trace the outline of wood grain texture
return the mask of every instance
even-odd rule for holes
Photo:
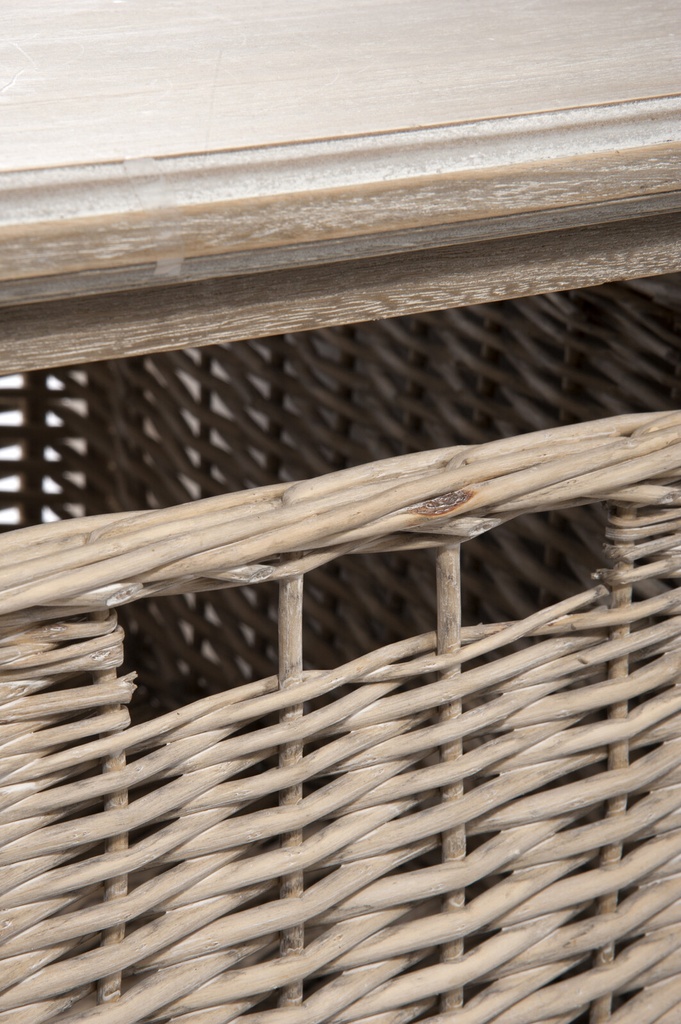
[[[420,251],[533,235],[540,246],[545,245],[544,236],[550,228],[547,222],[556,219],[556,211],[539,211],[481,220],[429,226],[362,236],[327,240],[320,243],[306,243],[187,259],[183,261],[181,279],[162,279],[156,272],[156,264],[137,264],[133,266],[0,281],[0,308],[48,300],[154,288],[164,284],[185,284],[217,278],[251,276],[268,271],[317,267],[321,264],[343,264],[348,261],[400,254],[414,254]],[[638,220],[646,216],[679,213],[679,192],[665,192],[642,198],[633,198],[564,208],[559,212],[562,230]]]
[[[681,268],[681,213],[574,229],[354,261],[104,295],[17,306],[0,312],[0,369],[1,373],[239,340],[326,325],[378,319],[405,313],[467,305],[484,301],[550,292],[641,276],[646,277]]]
[[[190,5],[174,0],[102,3],[95,0],[6,0],[2,11],[0,169],[9,170],[85,164],[194,153],[367,134],[669,95],[678,91],[678,49],[681,24],[675,0],[659,0],[642,6],[637,0],[573,0],[559,5],[550,0],[521,0],[511,5],[485,0],[475,4],[453,0],[293,0],[284,6],[277,0],[214,0]]]
[[[69,275],[69,294],[79,291],[78,273],[102,274],[134,265],[133,282],[149,279],[183,280],[201,260],[205,277],[209,259],[218,275],[338,259],[394,252],[442,244],[440,237],[446,229],[449,243],[525,232],[512,218],[532,217],[535,232],[575,223],[627,218],[632,201],[651,210],[681,209],[681,144],[657,141],[670,133],[669,110],[647,134],[651,144],[614,152],[566,153],[570,149],[589,144],[583,130],[548,129],[532,152],[522,132],[530,130],[524,118],[515,139],[500,135],[474,166],[465,151],[477,141],[444,131],[436,146],[422,132],[419,145],[396,152],[380,152],[380,140],[335,149],[317,159],[304,145],[298,153],[259,154],[267,166],[221,158],[209,172],[170,163],[168,180],[152,161],[139,175],[119,167],[81,180],[75,188],[58,175],[4,176],[9,215],[0,228],[0,300],[10,301],[17,281],[29,284],[28,298],[42,295],[45,285],[36,278]],[[621,138],[595,119],[590,128],[602,148]],[[614,128],[623,133],[632,127],[624,117]],[[681,104],[673,115],[681,123]]]
[[[403,0],[296,0],[283,8],[274,0],[212,2],[188,6],[172,0],[134,4],[69,0],[57,8],[42,0],[7,0],[0,41],[0,303],[9,304],[322,264],[629,218],[636,203],[647,213],[681,210],[681,80],[681,16],[674,0],[650,4],[536,0],[503,5],[487,0],[473,7],[462,0],[427,0],[415,6]]]

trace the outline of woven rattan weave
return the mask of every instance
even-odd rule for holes
[[[397,457],[305,481],[285,482],[174,507],[38,525],[0,537],[3,578],[0,596],[1,707],[3,724],[0,1021],[123,1024],[142,1022],[293,1024],[351,1021],[533,1024],[678,1022],[681,993],[681,597],[674,584],[681,568],[681,413],[622,416],[489,442]],[[139,724],[127,724],[133,678],[116,674],[124,658],[115,606],[269,582],[279,590],[278,674],[225,689]],[[461,623],[469,574],[462,579],[458,555],[477,539],[533,514],[602,506],[602,568],[580,591],[498,620]],[[437,629],[367,648],[352,660],[319,668],[303,643],[305,577],[322,564],[397,551],[423,558],[437,604]]]
[[[344,327],[26,375],[22,388],[0,390],[3,408],[20,410],[23,426],[0,424],[0,445],[22,444],[21,462],[0,461],[0,471],[22,477],[21,492],[4,496],[6,504],[20,504],[20,521],[26,525],[42,521],[45,514],[68,516],[161,507],[236,490],[303,479],[381,459],[457,444],[478,444],[531,431],[620,414],[671,410],[681,406],[681,275]],[[129,662],[139,674],[134,708],[162,711],[277,671],[277,587],[269,584],[133,603],[121,610]],[[468,542],[461,555],[466,579],[462,613],[466,625],[530,614],[537,605],[560,600],[589,586],[590,574],[601,565],[602,510],[594,506],[541,516],[524,516]],[[331,562],[306,576],[304,649],[316,668],[330,668],[373,647],[436,628],[432,559],[398,551],[390,556],[363,555]]]

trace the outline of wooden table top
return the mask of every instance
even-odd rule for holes
[[[679,90],[679,5],[671,0],[641,4],[639,0],[564,0],[517,0],[511,4],[489,0],[295,0],[210,0],[192,4],[175,0],[62,0],[3,0],[0,52],[0,171],[9,171],[205,153],[389,132],[667,96]]]
[[[36,350],[57,360],[177,345],[181,328],[197,343],[217,328],[220,340],[469,302],[679,269],[678,228],[681,209],[681,7],[677,0],[518,0],[511,4],[490,0],[209,0],[190,5],[179,0],[5,0],[0,15],[0,293],[10,346],[35,338],[43,304],[55,302],[52,331]],[[83,321],[123,316],[112,296],[125,291],[129,340],[85,338]],[[154,340],[149,323],[160,289],[181,318],[213,303],[209,321],[167,324]],[[59,326],[79,321],[79,341],[58,341]],[[230,327],[215,323],[215,310],[227,308]],[[133,314],[147,332],[134,341]],[[23,348],[23,366],[35,359]]]

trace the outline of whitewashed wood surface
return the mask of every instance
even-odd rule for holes
[[[207,152],[386,132],[669,95],[679,90],[679,0],[475,0],[164,0],[3,0],[0,10],[0,171]]]
[[[5,306],[230,278],[248,279],[257,296],[257,277],[307,269],[342,288],[348,264],[459,246],[472,268],[490,242],[533,237],[550,252],[547,234],[629,223],[630,239],[640,218],[667,217],[681,211],[681,4],[676,0],[513,0],[287,0],[62,0],[4,0],[0,8],[0,303]],[[667,240],[654,261],[617,256],[618,273],[627,277],[681,268],[679,249]],[[481,297],[533,291],[528,264],[524,282],[491,281]],[[301,320],[292,294],[290,315],[261,324],[261,334]],[[404,309],[427,301],[404,285]],[[558,250],[555,275],[543,274],[543,287],[561,286]],[[463,300],[453,284],[442,296],[452,305]],[[366,316],[377,307],[376,296],[367,295]],[[605,278],[590,271],[584,284]],[[399,313],[399,300],[384,304]]]

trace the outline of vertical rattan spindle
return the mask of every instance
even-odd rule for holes
[[[627,523],[635,523],[635,513],[629,508],[611,510],[609,517],[613,556],[613,566],[616,571],[630,569],[633,563],[627,551]],[[610,744],[608,751],[608,770],[621,770],[629,766],[629,745],[627,739]],[[595,1000],[591,1006],[590,1024],[602,1024],[612,1018],[612,996],[608,994]],[[612,587],[611,608],[623,608],[630,606],[632,602],[632,589],[629,585]],[[600,865],[607,868],[617,863],[622,858],[622,843],[615,843],[602,848],[600,856]],[[608,679],[614,680],[627,678],[629,671],[629,660],[627,655],[613,660],[608,666]],[[607,817],[625,815],[627,808],[627,795],[621,795],[608,800],[606,808]],[[598,902],[598,914],[612,914],[617,910],[618,892],[614,891],[603,895]],[[615,943],[609,943],[596,952],[594,959],[596,967],[611,963],[615,956]],[[624,700],[612,705],[608,710],[608,719],[625,719],[628,714],[628,702]],[[610,635],[612,639],[626,638],[630,631],[629,623],[625,623],[613,628]]]
[[[456,543],[440,549],[437,558],[437,646],[438,654],[449,654],[458,650],[461,642],[461,596],[460,545]],[[465,826],[457,826],[442,834],[442,863],[464,859],[466,852]],[[452,963],[460,959],[464,951],[463,939],[457,939],[444,944],[441,948],[441,962]],[[463,1006],[463,989],[455,989],[441,994],[441,1011],[445,1013]],[[465,900],[465,890],[455,890],[444,896],[442,910],[446,913],[455,912],[463,907]],[[443,762],[455,760],[462,755],[462,740],[455,740],[441,747],[440,756]],[[463,797],[463,782],[455,782],[443,787],[441,797],[445,804]],[[445,722],[459,716],[462,710],[461,701],[457,698],[441,708],[440,721]],[[458,666],[447,672],[444,678],[455,680],[460,672]]]
[[[283,690],[295,687],[301,680],[303,667],[302,628],[303,576],[296,576],[282,581],[279,586],[279,687]],[[282,931],[280,943],[281,955],[285,957],[302,954],[304,946],[304,926],[300,923]],[[282,899],[300,898],[303,894],[304,880],[302,872],[295,872],[282,878],[280,893]],[[294,740],[281,746],[279,756],[280,768],[286,768],[300,761],[303,755],[303,743]],[[281,1007],[301,1005],[303,997],[303,985],[301,979],[282,987],[279,1003]],[[303,796],[301,784],[296,784],[281,791],[279,801],[281,806],[299,805]],[[294,722],[303,716],[303,704],[290,703],[281,713],[281,722],[285,724]],[[280,836],[282,849],[300,847],[303,841],[302,830],[296,830]]]
[[[120,997],[122,988],[122,975],[120,971],[99,979],[97,986],[97,1003],[112,1003]],[[103,899],[107,902],[125,897],[128,891],[128,875],[118,875],[105,879]],[[112,791],[105,799],[104,808],[107,812],[126,808],[128,804],[128,789]],[[101,946],[107,946],[120,943],[125,935],[125,922],[120,922],[103,931],[101,938]],[[126,755],[124,749],[102,760],[102,770],[105,774],[122,771],[126,765]],[[128,835],[126,831],[112,836],[105,841],[105,853],[114,855],[128,849]],[[109,669],[93,673],[94,682],[113,681],[116,677],[116,669]],[[108,618],[109,612],[99,612],[92,615],[95,619],[101,621]],[[120,705],[113,707],[120,709]]]

